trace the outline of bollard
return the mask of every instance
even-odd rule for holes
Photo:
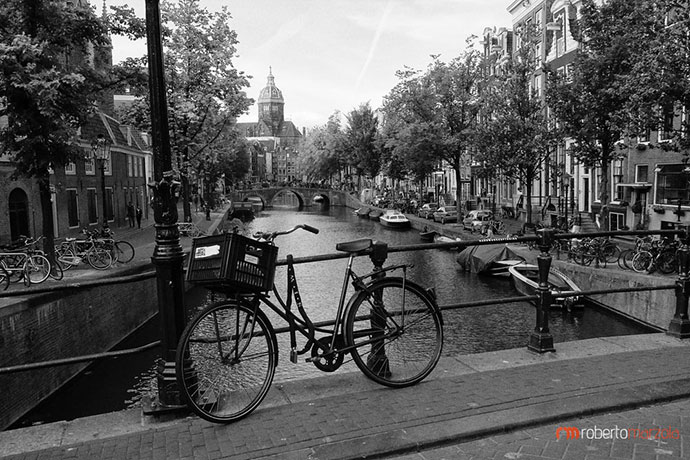
[[[684,237],[683,236],[681,246],[677,252],[677,259],[679,275],[676,284],[675,292],[676,296],[676,307],[674,316],[669,325],[667,334],[682,339],[690,338],[690,320],[688,316],[688,304],[690,296],[690,228],[688,228]]]
[[[548,281],[548,277],[552,259],[549,253],[549,249],[551,245],[554,230],[545,228],[538,231],[540,235],[539,248],[541,252],[537,260],[539,271],[539,283],[537,294],[539,298],[536,305],[536,325],[534,330],[531,334],[528,346],[528,350],[539,353],[554,352],[553,336],[550,334],[548,324],[548,314],[553,298]]]
[[[385,353],[384,342],[382,338],[385,336],[386,320],[386,315],[383,311],[381,314],[373,314],[370,323],[372,331],[376,331],[371,334],[372,341],[371,348],[371,352],[367,357],[367,366],[374,372],[382,376],[390,375],[389,361]],[[380,272],[387,258],[387,251],[388,247],[386,243],[375,241],[372,250],[369,255],[374,267],[374,272]],[[381,308],[381,298],[375,298],[375,302],[374,309]],[[381,273],[373,276],[374,279],[384,277],[386,273]]]

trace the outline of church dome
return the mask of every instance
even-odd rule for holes
[[[267,86],[262,89],[259,96],[258,103],[284,103],[282,92],[275,85],[274,77],[272,73],[271,69],[269,69],[269,74],[267,80]]]

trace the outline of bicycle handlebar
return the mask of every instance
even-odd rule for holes
[[[290,229],[285,231],[269,232],[257,232],[253,235],[256,239],[263,240],[268,242],[272,242],[277,236],[285,235],[293,232],[299,229],[303,229],[312,233],[317,234],[320,232],[317,228],[305,224],[297,225]]]

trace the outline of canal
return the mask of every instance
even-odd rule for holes
[[[137,355],[107,360],[94,364],[10,428],[76,418],[138,406],[142,394],[155,391],[154,362],[159,352],[155,349]],[[420,243],[417,230],[397,231],[384,228],[375,222],[357,217],[347,208],[297,210],[277,207],[260,213],[247,226],[248,232],[281,230],[304,223],[320,229],[318,236],[301,230],[279,238],[276,242],[279,247],[279,260],[290,254],[299,257],[335,252],[335,243],[362,238],[370,238],[396,246]],[[535,309],[530,303],[521,302],[447,311],[443,312],[445,337],[443,355],[449,356],[524,347],[535,324]],[[490,298],[511,297],[517,295],[508,279],[482,277],[462,271],[456,261],[457,251],[431,250],[389,254],[388,262],[413,264],[407,275],[422,285],[435,287],[440,305]],[[316,321],[332,319],[336,308],[346,261],[342,260],[297,265],[296,273],[303,302],[311,318]],[[556,343],[588,338],[643,333],[648,331],[633,323],[596,308],[587,307],[573,313],[550,312],[550,328]],[[309,363],[291,364],[288,357],[287,337],[284,333],[279,344],[280,356],[275,382],[324,375]],[[123,349],[158,340],[158,325],[155,318],[118,346]],[[208,291],[193,289],[185,300],[193,311],[209,299]],[[356,260],[355,271],[362,273],[370,271],[372,266],[369,258],[361,257]],[[276,283],[280,290],[285,288],[285,267],[277,267]],[[349,362],[339,372],[356,368]],[[284,326],[277,319],[273,326]]]

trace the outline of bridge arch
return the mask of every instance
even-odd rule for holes
[[[291,193],[295,195],[299,203],[300,208],[314,206],[314,197],[322,196],[324,205],[329,206],[341,204],[345,205],[345,196],[344,192],[328,189],[323,189],[303,187],[269,187],[264,188],[241,190],[234,191],[232,196],[234,201],[245,201],[252,197],[260,199],[263,206],[268,207],[272,206],[274,198],[280,193]]]

